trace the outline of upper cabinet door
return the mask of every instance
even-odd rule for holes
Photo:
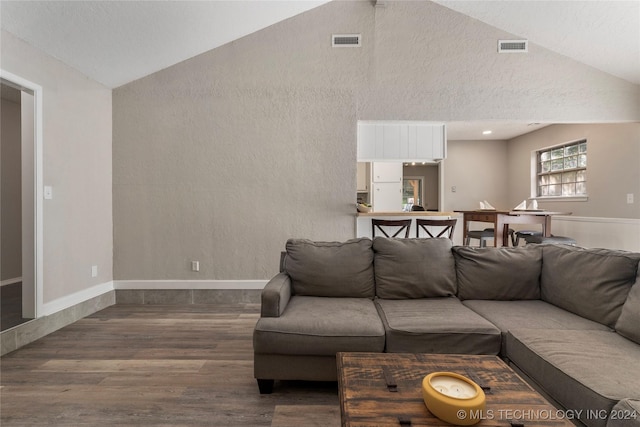
[[[445,125],[441,123],[419,122],[386,122],[358,121],[357,144],[358,161],[378,161],[382,160],[405,161],[436,161],[446,158],[446,132]]]
[[[376,162],[372,164],[372,181],[375,182],[396,183],[400,185],[400,189],[403,177],[403,164],[400,162]]]

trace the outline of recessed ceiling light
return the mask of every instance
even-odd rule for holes
[[[484,135],[488,135],[492,134],[492,131],[490,130],[486,130],[481,133]]]

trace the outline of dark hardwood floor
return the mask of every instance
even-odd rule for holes
[[[2,426],[236,426],[328,426],[340,424],[336,383],[277,382],[272,395],[260,395],[253,374],[252,331],[259,314],[259,306],[254,304],[230,306],[214,305],[160,306],[156,305],[115,305],[90,316],[2,357],[0,361],[0,422]]]

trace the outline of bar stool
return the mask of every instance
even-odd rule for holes
[[[420,229],[424,230],[430,238],[439,238],[444,237],[453,240],[453,236],[457,220],[458,219],[416,219],[416,238],[419,238]],[[442,230],[435,236],[436,231],[430,231],[427,226],[442,228]]]
[[[397,237],[404,230],[404,238],[409,238],[410,226],[412,221],[411,219],[405,220],[390,220],[372,219],[372,237],[375,237],[376,233],[376,227],[383,235],[387,237]],[[399,227],[397,231],[391,236],[387,233],[383,227]]]
[[[546,237],[544,236],[526,236],[525,241],[529,244],[540,244],[544,243],[553,244],[563,244],[567,245],[576,246],[576,240],[572,238],[564,236],[552,236],[554,235]]]

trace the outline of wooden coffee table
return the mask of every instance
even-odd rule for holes
[[[337,363],[342,426],[356,427],[393,426],[448,426],[452,425],[438,419],[427,410],[422,397],[421,386],[423,377],[434,371],[450,371],[467,376],[486,390],[486,416],[477,426],[574,426],[567,418],[569,414],[556,408],[526,383],[497,356],[468,355],[376,353],[337,353]]]

